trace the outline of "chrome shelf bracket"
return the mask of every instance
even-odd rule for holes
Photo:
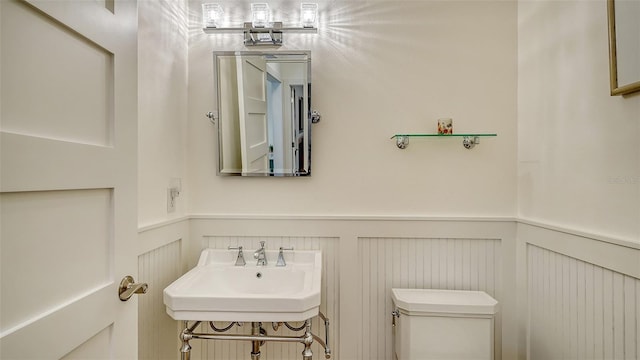
[[[404,149],[408,147],[409,143],[409,137],[407,136],[397,136],[396,139],[396,144],[399,149]]]
[[[478,136],[469,136],[463,138],[463,146],[467,149],[473,149],[475,146],[476,145],[480,143],[480,137]]]

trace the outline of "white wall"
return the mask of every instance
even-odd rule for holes
[[[609,95],[609,74],[606,0],[594,1],[519,1],[518,9],[518,214],[521,218],[637,242],[640,236],[640,148],[637,141],[640,134],[640,94],[625,97]]]
[[[567,358],[590,359],[638,359],[640,339],[637,326],[640,301],[640,174],[640,148],[636,140],[640,134],[640,95],[610,97],[606,0],[594,1],[518,1],[518,244],[517,259],[520,344],[529,359]]]
[[[420,1],[342,1],[320,2],[320,28],[318,34],[285,34],[283,50],[312,50],[313,107],[323,114],[322,122],[313,126],[312,174],[311,178],[275,179],[224,178],[216,176],[216,130],[203,115],[214,108],[212,73],[212,50],[245,50],[241,34],[203,34],[200,23],[201,1],[190,1],[189,74],[189,161],[190,211],[197,214],[322,214],[476,216],[511,216],[515,211],[516,121],[516,3],[512,1],[460,1],[442,2]],[[464,149],[460,140],[413,140],[408,149],[399,150],[390,136],[399,132],[435,132],[438,117],[453,117],[456,132],[497,132],[499,137],[486,140],[472,151]],[[227,13],[239,23],[248,17],[249,1],[220,1]],[[283,13],[279,2],[273,1],[274,19],[297,19],[298,4],[281,5],[291,13]]]
[[[181,217],[187,213],[187,202],[188,186],[186,178],[187,135],[186,131],[187,113],[187,6],[184,0],[167,0],[163,1],[141,0],[138,4],[139,28],[138,45],[139,97],[139,151],[138,191],[139,195],[138,224],[143,226]],[[173,177],[182,179],[182,192],[177,199],[175,212],[167,213],[167,190]]]
[[[640,250],[640,149],[634,141],[640,131],[640,96],[609,97],[606,1],[594,1],[444,2],[418,1],[336,1],[320,3],[320,30],[317,35],[285,34],[285,49],[312,50],[314,107],[323,113],[322,123],[313,126],[312,178],[287,179],[224,178],[216,176],[216,131],[203,114],[214,109],[211,51],[218,50],[244,50],[241,34],[206,35],[200,31],[200,1],[189,1],[188,62],[178,43],[159,51],[173,39],[169,2],[160,3],[164,10],[141,7],[141,16],[162,11],[165,20],[148,26],[155,33],[141,33],[141,84],[159,81],[173,90],[155,86],[150,94],[140,95],[140,225],[161,223],[141,230],[140,253],[160,252],[162,246],[182,239],[178,257],[192,265],[205,237],[320,237],[339,238],[339,326],[341,359],[384,356],[388,349],[368,349],[368,339],[385,338],[386,329],[362,335],[366,321],[363,298],[368,292],[384,299],[387,289],[366,287],[364,267],[374,264],[360,252],[380,242],[401,250],[407,237],[424,248],[435,241],[500,240],[500,265],[494,262],[501,303],[501,358],[541,358],[560,348],[574,349],[571,340],[582,341],[582,321],[595,332],[605,331],[582,317],[568,324],[565,341],[549,334],[563,324],[542,317],[548,308],[536,303],[548,300],[554,310],[574,283],[565,288],[544,262],[551,258],[556,269],[574,263],[588,270],[574,273],[588,284],[590,270],[630,278],[623,292],[617,287],[613,293],[586,285],[595,297],[569,305],[587,309],[610,294],[617,299],[638,289]],[[478,131],[499,133],[468,152],[456,141],[413,140],[407,150],[399,150],[389,137],[396,132],[432,132],[438,117],[453,116],[455,132]],[[183,191],[176,214],[167,215],[165,192],[170,177],[183,177]],[[625,324],[623,338],[602,340],[629,354],[640,347]],[[187,100],[170,77],[157,75],[175,68],[188,70],[188,77],[177,82],[184,89],[189,82]],[[237,22],[248,7],[249,1],[221,2]],[[447,287],[465,273],[457,270],[432,281]],[[366,310],[384,320],[386,303]],[[547,283],[555,284],[557,293],[538,298]],[[169,114],[183,112],[188,100],[188,124]],[[150,257],[152,271],[163,271],[162,259]],[[414,286],[410,276],[398,275],[399,285]],[[171,142],[169,150],[158,149],[180,132],[180,143]],[[500,222],[473,221],[474,217],[498,217]],[[633,318],[633,313],[616,310],[615,317]],[[294,11],[275,15],[285,20],[298,15]],[[177,63],[156,61],[172,55]],[[182,215],[193,215],[185,221],[172,222]],[[411,257],[391,261],[407,264]],[[175,157],[167,163],[164,151]],[[279,2],[269,2],[278,13]],[[550,324],[528,320],[539,317]]]
[[[179,358],[178,323],[167,315],[162,302],[162,290],[184,272],[183,247],[187,246],[189,237],[188,221],[184,218],[187,213],[187,198],[188,190],[186,161],[187,151],[187,18],[187,3],[182,0],[139,0],[138,5],[139,32],[138,37],[138,112],[139,116],[138,179],[138,216],[139,234],[135,248],[139,255],[139,265],[138,280],[149,283],[149,291],[139,299],[139,333],[138,338],[140,359],[175,359]],[[182,191],[176,202],[176,211],[167,213],[167,189],[174,178],[182,179]]]

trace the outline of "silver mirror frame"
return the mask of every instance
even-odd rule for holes
[[[217,151],[218,151],[216,171],[218,176],[264,177],[304,177],[311,176],[311,164],[312,124],[314,119],[319,120],[319,116],[313,116],[311,109],[311,51],[261,51],[213,51],[213,74],[214,96],[216,103],[215,109],[212,113],[216,120],[215,122],[217,133]],[[243,56],[245,55],[261,56],[276,55],[281,55],[304,56],[304,60],[307,64],[307,82],[306,84],[308,91],[307,107],[304,120],[306,122],[307,152],[308,155],[306,168],[302,171],[287,173],[245,173],[241,171],[230,171],[223,169],[223,157],[222,142],[223,133],[222,128],[224,120],[221,117],[220,104],[222,103],[219,85],[219,77],[218,56]]]

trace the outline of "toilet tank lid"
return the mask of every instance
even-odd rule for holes
[[[495,314],[498,310],[498,302],[488,294],[482,291],[447,290],[431,289],[392,289],[392,298],[396,306],[401,309],[409,312],[424,313],[470,314],[489,315]]]

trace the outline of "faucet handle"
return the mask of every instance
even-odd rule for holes
[[[233,246],[228,246],[228,249],[231,250],[238,250],[238,253],[237,258],[235,264],[235,266],[245,266],[246,264],[243,253],[243,246],[231,247]]]
[[[260,245],[261,249],[264,249],[265,247],[265,241],[260,241]]]
[[[282,267],[286,266],[286,262],[284,258],[283,252],[284,250],[291,251],[295,249],[292,247],[288,248],[280,247],[277,261],[276,266],[281,267]]]

